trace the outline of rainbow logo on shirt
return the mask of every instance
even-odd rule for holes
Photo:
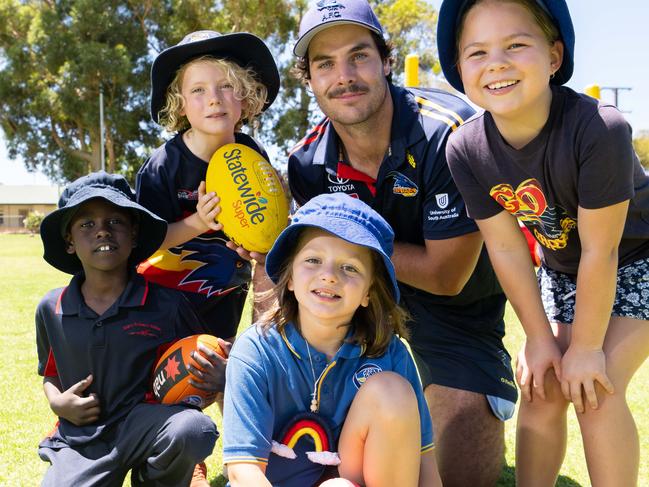
[[[294,448],[298,441],[303,437],[309,437],[313,440],[314,446],[314,450],[318,452],[330,451],[334,443],[331,429],[322,417],[310,412],[300,414],[288,423],[280,435],[280,442],[290,448]]]

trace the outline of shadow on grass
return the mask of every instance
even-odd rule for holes
[[[497,487],[515,487],[515,467],[507,465],[503,469],[501,476],[497,484]],[[560,475],[556,483],[556,487],[582,487],[581,484],[566,476]]]

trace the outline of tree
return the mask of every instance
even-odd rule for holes
[[[645,169],[649,170],[649,131],[641,131],[638,135],[633,141],[634,148],[639,158],[641,163],[645,168]]]
[[[43,220],[45,215],[37,211],[33,211],[28,214],[26,218],[23,219],[23,224],[25,227],[32,235],[39,232],[40,226]]]
[[[222,32],[249,31],[265,39],[278,62],[282,78],[282,89],[279,99],[262,119],[262,128],[256,133],[264,142],[285,149],[293,145],[306,131],[317,115],[315,104],[307,90],[290,77],[288,70],[293,63],[292,48],[300,20],[309,0],[104,0],[0,0],[0,124],[6,139],[10,156],[23,158],[28,169],[39,169],[55,181],[64,182],[100,168],[99,93],[103,91],[104,103],[106,170],[125,174],[131,181],[147,153],[160,143],[160,129],[149,118],[149,71],[154,57],[161,50],[178,42],[188,32],[205,29]],[[405,54],[418,50],[424,70],[435,60],[429,47],[434,45],[435,10],[424,0],[387,0],[372,2],[397,49],[395,72],[402,73]]]

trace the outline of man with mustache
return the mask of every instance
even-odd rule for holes
[[[392,84],[391,47],[378,20],[366,0],[322,0],[313,4],[303,18],[294,52],[298,58],[293,73],[308,86],[325,116],[291,152],[288,165],[290,190],[298,206],[320,193],[344,192],[364,200],[387,219],[396,232],[393,258],[404,304],[411,316],[411,348],[419,369],[434,426],[437,459],[444,486],[493,486],[500,476],[504,455],[503,421],[512,416],[517,395],[508,354],[503,345],[505,298],[495,277],[475,223],[467,217],[464,204],[447,168],[444,149],[448,135],[474,113],[459,97],[438,90],[398,87]]]

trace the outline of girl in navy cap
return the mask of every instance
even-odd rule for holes
[[[227,466],[231,486],[269,485],[285,487],[313,486],[330,477],[342,477],[328,482],[327,486],[342,485],[395,486],[440,485],[433,450],[431,421],[413,360],[398,335],[405,336],[404,313],[398,305],[399,294],[392,261],[393,231],[383,218],[363,202],[343,194],[317,196],[298,210],[267,256],[266,271],[276,285],[273,291],[275,306],[258,322],[236,340],[228,362],[224,412],[224,462]]]
[[[518,418],[516,475],[520,486],[554,485],[566,449],[566,411],[571,401],[578,415],[592,485],[636,485],[638,472],[639,446],[637,431],[625,398],[628,383],[649,352],[649,181],[632,149],[631,129],[617,109],[562,86],[570,78],[573,68],[574,32],[565,0],[445,0],[439,12],[438,45],[443,70],[450,83],[486,111],[468,121],[448,139],[447,160],[471,216],[477,220],[501,283],[526,332],[527,339],[518,357],[517,377],[523,396]],[[525,241],[517,226],[518,218],[536,238],[542,250],[542,261],[536,280]]]

